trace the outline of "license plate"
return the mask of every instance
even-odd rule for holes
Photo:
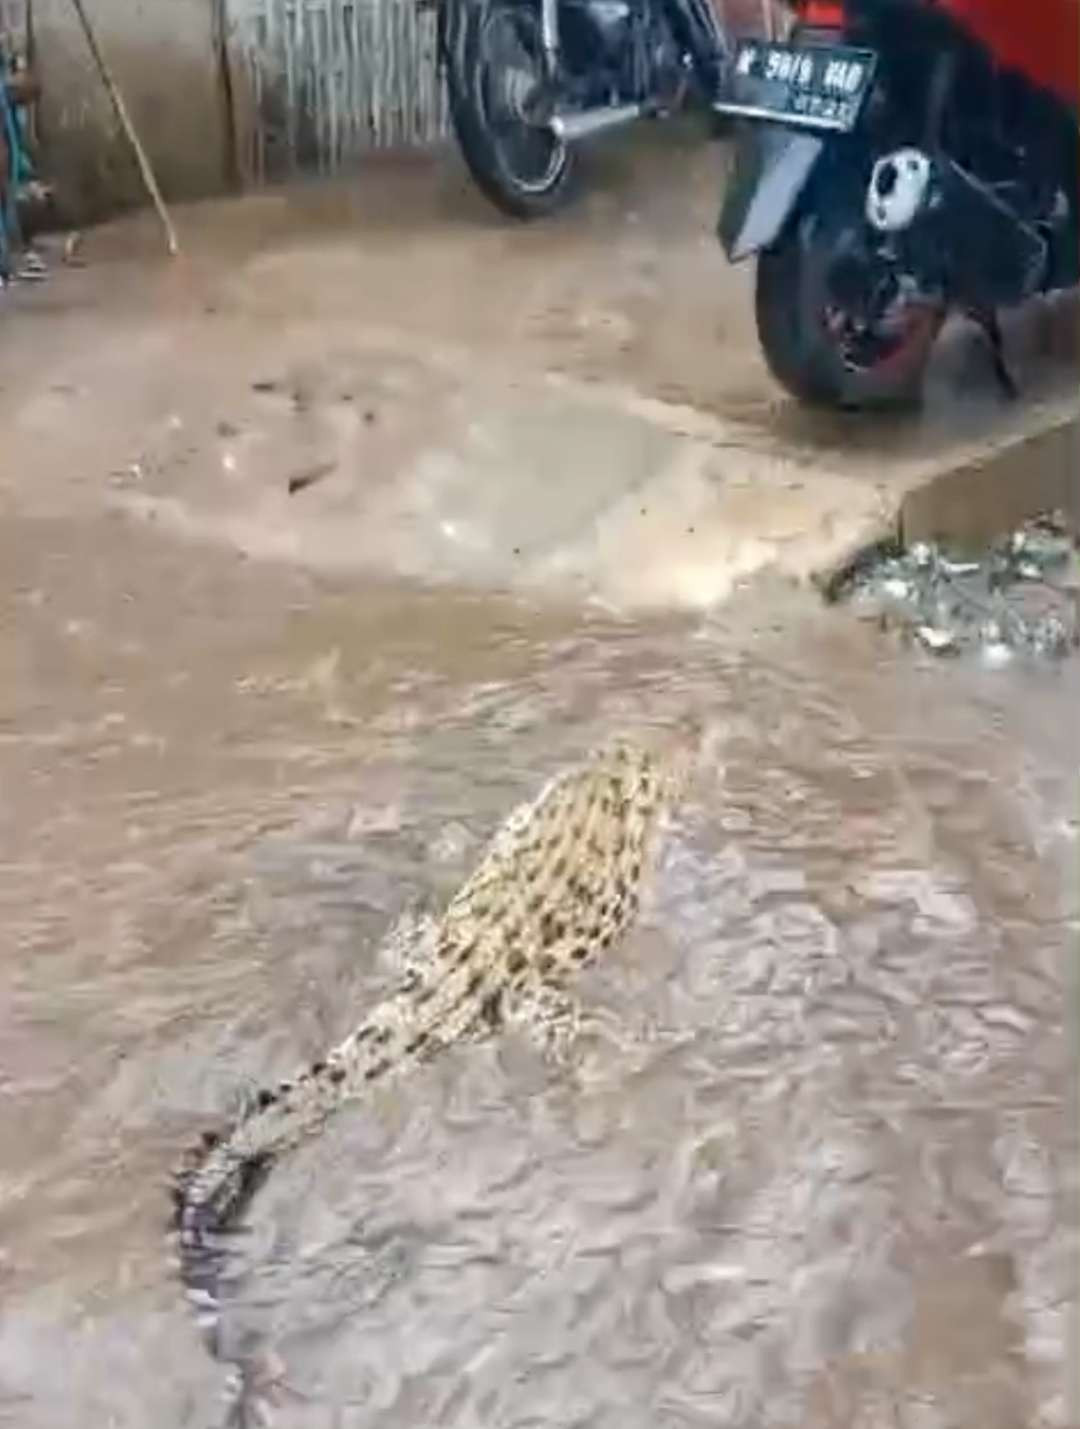
[[[854,127],[873,78],[877,58],[873,51],[854,47],[826,45],[801,46],[746,39],[738,45],[731,70],[728,94],[713,106],[720,112],[816,129],[848,132]]]

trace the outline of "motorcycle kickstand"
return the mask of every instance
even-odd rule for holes
[[[998,316],[994,309],[973,311],[970,315],[980,328],[988,343],[993,371],[1000,388],[1006,398],[1010,400],[1017,400],[1019,396],[1019,386],[1008,364],[1005,352],[1004,340]]]

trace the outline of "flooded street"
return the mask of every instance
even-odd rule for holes
[[[395,980],[379,940],[411,904],[446,900],[513,805],[614,730],[671,724],[692,712],[718,722],[720,764],[703,772],[675,823],[640,925],[580,981],[586,1024],[569,1068],[552,1068],[517,1034],[458,1048],[346,1114],[277,1168],[255,1205],[224,1303],[227,1344],[270,1347],[286,1365],[280,1429],[1070,1429],[1078,1423],[1066,1360],[1076,1333],[1077,1132],[1068,950],[1080,921],[1077,875],[1080,661],[1018,658],[1000,669],[905,648],[845,608],[828,608],[732,546],[722,571],[652,529],[649,609],[631,608],[624,546],[575,547],[584,506],[547,535],[528,581],[506,576],[515,487],[489,540],[432,545],[461,489],[434,460],[425,382],[383,362],[388,436],[377,471],[407,460],[430,504],[358,505],[339,487],[292,545],[281,536],[290,497],[256,491],[251,474],[280,453],[274,390],[300,359],[295,331],[230,327],[218,348],[175,321],[153,339],[114,291],[119,316],[81,315],[95,341],[69,347],[75,316],[60,282],[38,339],[55,366],[30,375],[5,355],[10,431],[0,535],[0,1423],[13,1429],[210,1429],[221,1421],[224,1372],[207,1357],[169,1261],[167,1179],[181,1149],[256,1086],[285,1075],[342,1037]],[[573,429],[600,483],[634,443]],[[474,461],[488,447],[459,391],[447,400]],[[410,579],[392,578],[376,558],[384,538]],[[318,557],[337,522],[346,533],[332,560]],[[772,538],[747,511],[746,542]],[[368,541],[350,566],[347,533]]]
[[[0,1365],[4,1422],[24,1426],[214,1423],[217,1382],[165,1260],[165,1178],[179,1147],[251,1086],[287,1072],[344,1034],[391,980],[378,938],[413,898],[447,896],[510,806],[613,727],[667,722],[694,708],[722,721],[724,774],[700,785],[673,830],[646,920],[581,988],[593,1020],[572,1075],[550,1072],[513,1039],[460,1049],[337,1123],[277,1171],[257,1204],[225,1328],[273,1343],[288,1365],[290,1425],[1065,1425],[1065,1350],[1073,1294],[1075,1158],[1064,962],[1075,839],[1077,665],[988,670],[899,651],[871,628],[787,594],[759,592],[721,616],[635,623],[365,585],[338,588],[111,529],[52,523],[5,528],[4,607],[19,616],[3,726],[3,1310]]]

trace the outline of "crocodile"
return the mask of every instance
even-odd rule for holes
[[[554,1054],[566,1053],[577,1023],[577,1009],[566,987],[575,973],[616,942],[634,920],[662,827],[684,789],[700,739],[688,740],[684,732],[659,739],[613,740],[580,765],[555,775],[533,801],[518,806],[498,830],[476,868],[437,919],[423,916],[409,925],[400,983],[341,1042],[295,1075],[252,1095],[229,1128],[207,1131],[185,1157],[172,1182],[181,1279],[195,1307],[211,1353],[220,1359],[220,1288],[228,1241],[277,1158],[319,1129],[340,1107],[454,1044],[491,1034],[511,1020],[527,1025]],[[253,1417],[259,1374],[244,1365],[229,1422],[240,1425],[266,1420]]]

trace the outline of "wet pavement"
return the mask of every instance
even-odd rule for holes
[[[594,153],[582,199],[554,222],[525,227],[498,220],[447,158],[375,163],[354,178],[185,208],[177,214],[185,256],[165,259],[152,216],[142,214],[86,236],[83,268],[55,267],[49,280],[3,296],[4,343],[0,349],[1,492],[17,488],[20,507],[41,515],[107,511],[246,553],[334,572],[435,580],[632,609],[707,608],[742,579],[767,569],[802,578],[880,534],[912,488],[1078,410],[1075,301],[1037,302],[1008,322],[1008,346],[1025,401],[1003,402],[979,333],[957,324],[939,345],[920,419],[862,422],[807,413],[780,393],[766,372],[753,327],[752,265],[728,266],[713,235],[726,151],[669,128],[646,126]]]
[[[274,1174],[256,1205],[226,1308],[226,1334],[274,1347],[288,1368],[278,1425],[358,1429],[689,1429],[707,1425],[828,1429],[1072,1429],[1068,1350],[1075,1341],[1077,1150],[1069,947],[1076,942],[1080,660],[943,660],[755,569],[733,545],[717,570],[660,525],[633,551],[592,531],[631,498],[610,476],[609,431],[561,433],[586,472],[612,484],[547,531],[533,558],[577,577],[519,582],[490,554],[521,515],[509,490],[493,535],[437,565],[423,493],[438,490],[449,409],[469,428],[459,387],[435,415],[405,359],[357,368],[360,339],[323,311],[362,261],[343,247],[306,290],[269,235],[254,271],[248,242],[213,233],[182,273],[107,255],[135,241],[130,226],[101,237],[101,264],[37,289],[8,314],[28,346],[3,351],[5,446],[0,534],[0,1423],[26,1429],[216,1425],[222,1388],[167,1263],[165,1176],[192,1135],[242,1096],[336,1041],[392,980],[378,939],[412,900],[445,898],[511,805],[609,731],[704,712],[721,725],[721,765],[701,780],[676,825],[641,926],[581,983],[590,1021],[571,1071],[549,1070],[517,1039],[462,1048],[339,1120]],[[470,245],[503,252],[547,294],[573,280],[575,244],[596,260],[606,191],[549,236],[449,224],[441,275],[397,319],[439,336],[453,316],[445,279]],[[358,424],[387,442],[369,468],[385,492],[364,547],[349,490],[290,538],[282,512],[334,489],[320,477],[289,497],[288,479],[325,461],[328,374],[347,370]],[[649,432],[730,419],[695,391],[668,403],[649,373],[689,371],[673,318],[635,368],[633,401]],[[727,357],[723,402],[751,390],[796,442],[799,421],[768,388],[752,348],[718,344],[691,271],[668,294]],[[654,577],[647,611],[610,573],[649,559]],[[513,330],[492,258],[493,308],[475,312],[477,331]],[[233,314],[210,345],[202,316],[183,319],[185,295]],[[904,439],[919,454],[947,411],[939,397]],[[568,365],[615,363],[605,337],[582,339]],[[495,479],[457,452],[456,519],[471,470],[486,493]],[[772,507],[759,493],[744,539],[761,542]],[[408,443],[412,496],[384,475]],[[872,449],[872,430],[851,428],[844,461]],[[541,423],[519,442],[524,467],[542,441]],[[332,561],[318,553],[336,526],[346,531]],[[307,389],[301,350],[319,358]]]

